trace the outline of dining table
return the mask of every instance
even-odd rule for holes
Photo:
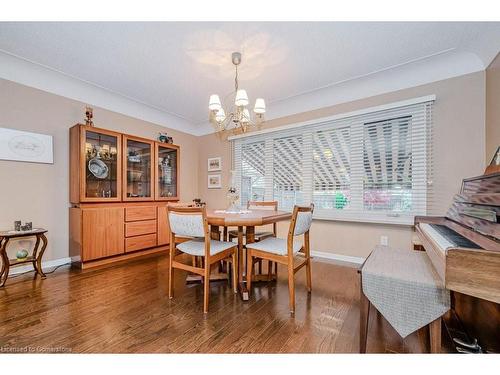
[[[243,253],[244,251],[244,245],[255,241],[255,228],[257,227],[284,221],[290,220],[292,216],[292,212],[259,209],[257,210],[242,210],[234,211],[211,209],[206,209],[207,219],[210,229],[210,234],[212,239],[217,240],[221,240],[221,227],[237,227],[238,235],[238,250],[237,255],[238,269],[238,289],[242,299],[245,301],[249,299],[249,293],[246,284],[246,279],[251,276],[250,268],[252,265],[246,264],[246,258]]]

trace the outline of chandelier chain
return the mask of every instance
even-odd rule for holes
[[[238,88],[238,65],[235,65],[235,89],[237,92]]]

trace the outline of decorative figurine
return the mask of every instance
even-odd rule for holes
[[[167,135],[167,133],[162,133],[160,132],[158,137],[158,141],[159,141],[163,143],[172,144],[173,142],[173,138]]]
[[[21,228],[22,231],[31,231],[32,229],[32,222],[26,222],[25,225],[22,225]]]
[[[85,121],[85,125],[90,126],[94,126],[94,124],[92,120],[93,116],[93,110],[91,107],[87,106],[86,106],[85,110],[85,114],[86,118]]]
[[[200,198],[195,198],[197,199],[193,199],[194,205],[197,207],[203,207],[207,204],[204,202],[202,202]]]
[[[161,143],[166,143],[167,139],[167,135],[166,133],[162,133],[160,132],[158,137],[158,141],[163,142]]]
[[[141,161],[141,157],[136,150],[131,150],[128,155],[128,161],[131,163],[140,163]]]
[[[229,204],[229,208],[225,211],[230,212],[239,212],[239,206],[238,208],[237,203],[239,200],[239,194],[235,186],[235,181],[234,170],[230,171],[231,176],[230,181],[230,186],[226,195],[226,199],[227,197]]]
[[[17,231],[21,231],[21,226],[22,222],[19,220],[20,221],[15,221],[14,224],[14,230]]]
[[[16,252],[16,257],[18,260],[22,260],[26,259],[28,255],[28,251],[25,249],[21,249]]]
[[[162,159],[160,166],[162,173],[162,181],[166,184],[171,184],[172,182],[172,169],[170,155],[168,155],[163,158]]]

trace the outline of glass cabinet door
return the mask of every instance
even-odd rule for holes
[[[124,164],[124,200],[153,200],[153,170],[152,166],[153,160],[153,143],[154,142],[126,136],[124,138],[125,147]]]
[[[120,158],[121,136],[115,133],[98,130],[83,129],[83,137],[85,154],[83,158],[85,165],[83,169],[85,171],[83,193],[82,201],[109,201],[120,200]]]
[[[174,200],[178,199],[178,147],[173,145],[168,145],[157,143],[156,152],[156,200]]]

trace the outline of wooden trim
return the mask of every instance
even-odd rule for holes
[[[138,251],[132,253],[128,253],[124,254],[97,260],[85,262],[72,262],[73,266],[83,269],[88,269],[103,266],[114,265],[120,262],[124,262],[128,261],[132,259],[144,257],[155,256],[166,253],[169,247],[167,246],[163,246],[150,249]]]
[[[71,203],[79,203],[81,198],[81,191],[80,162],[81,153],[80,148],[80,129],[78,124],[70,128],[69,153],[69,165],[70,185],[69,190]]]
[[[124,202],[143,201],[154,201],[155,193],[154,181],[155,165],[155,154],[154,147],[155,141],[135,136],[124,134],[123,137],[122,167],[122,199]],[[137,141],[142,143],[149,144],[150,148],[150,186],[149,197],[127,197],[127,189],[128,185],[127,174],[128,161],[127,152],[127,140]]]
[[[82,249],[82,214],[81,209],[77,208],[69,208],[69,255],[71,258],[76,257],[81,257]]]
[[[147,202],[114,202],[92,203],[94,202],[88,203],[77,204],[73,207],[86,208],[94,208],[115,207],[142,207],[146,206],[165,207],[168,205],[172,205],[173,202],[163,202],[149,201]]]

